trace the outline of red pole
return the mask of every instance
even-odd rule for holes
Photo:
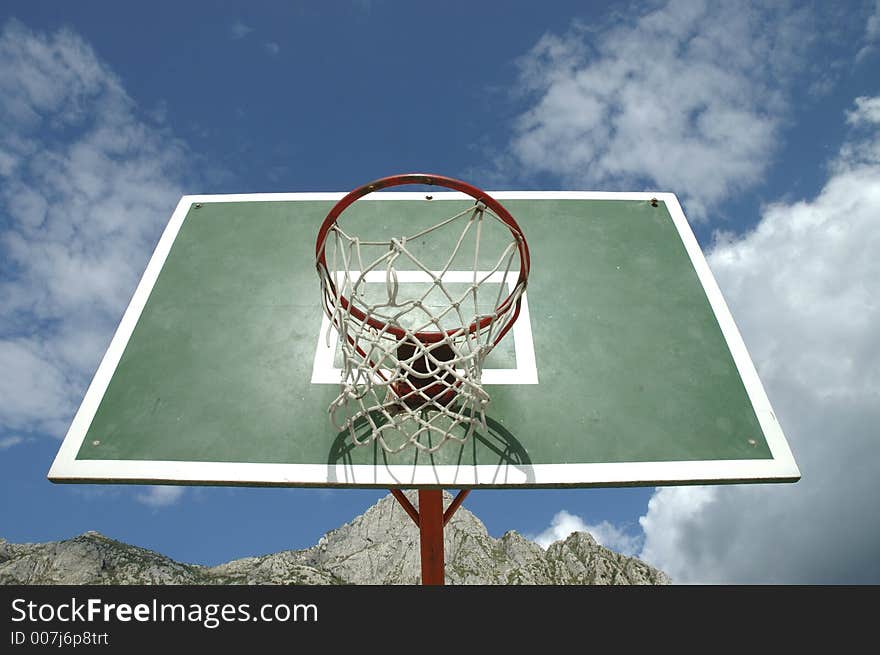
[[[412,504],[403,492],[399,489],[391,489],[390,492],[397,500],[401,506],[412,519],[416,525],[419,526],[420,522],[418,511]]]
[[[443,537],[444,518],[442,489],[419,489],[418,493],[419,501],[419,521],[421,556],[422,585],[443,585],[445,580],[444,544]]]
[[[443,490],[433,490],[419,489],[419,510],[415,508],[401,489],[390,489],[392,494],[419,528],[420,534],[420,547],[422,571],[422,584],[427,585],[445,585],[445,563],[443,529],[470,492],[470,490],[461,490],[444,513],[443,508]]]
[[[449,522],[456,511],[470,493],[470,489],[464,489],[459,492],[445,512],[443,516],[443,525],[445,526]]]

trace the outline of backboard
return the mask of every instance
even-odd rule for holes
[[[374,445],[355,446],[328,421],[327,408],[340,387],[339,345],[321,306],[314,256],[316,230],[341,193],[183,196],[163,234],[49,472],[50,481],[284,486],[377,487],[570,487],[796,481],[799,471],[740,335],[674,194],[524,191],[491,193],[517,220],[529,242],[532,266],[519,320],[486,361],[482,381],[491,398],[485,425],[463,444],[451,443],[428,455],[413,448],[393,455]],[[404,230],[411,218],[429,212],[452,213],[473,200],[457,192],[405,192],[373,193],[351,208],[386,234]],[[466,272],[448,271],[450,284]]]

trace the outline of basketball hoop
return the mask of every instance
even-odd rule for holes
[[[432,453],[451,439],[463,443],[478,425],[485,427],[484,409],[491,399],[481,385],[483,361],[517,321],[528,277],[530,260],[526,240],[517,222],[499,202],[481,190],[462,181],[438,175],[404,174],[379,179],[353,190],[335,204],[319,229],[316,246],[316,260],[324,309],[340,336],[342,363],[341,392],[328,409],[332,423],[341,431],[348,431],[355,445],[377,442],[390,454],[412,445]],[[357,201],[380,189],[415,184],[442,187],[474,199],[461,210],[425,226],[407,226],[408,233],[391,237],[373,221],[365,227],[383,230],[378,237],[358,235],[358,228],[340,224],[342,214]],[[442,253],[439,263],[429,261]]]

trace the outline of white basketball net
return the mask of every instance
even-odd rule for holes
[[[325,309],[340,337],[342,363],[341,392],[328,408],[331,421],[339,431],[347,431],[356,446],[378,442],[386,452],[396,453],[411,445],[432,453],[451,440],[464,443],[477,427],[486,428],[484,411],[491,398],[481,386],[483,361],[515,319],[526,280],[518,280],[519,252],[516,235],[481,201],[473,206],[414,234],[382,241],[367,241],[346,233],[337,223],[330,228],[324,250],[328,267],[318,266]],[[461,230],[442,270],[431,270],[418,259],[409,244],[422,245],[441,228]],[[509,240],[488,270],[479,270],[481,237],[486,219],[500,222]],[[472,271],[449,270],[466,243],[468,259],[473,248]]]

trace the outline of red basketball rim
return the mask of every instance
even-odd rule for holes
[[[496,200],[480,189],[463,181],[441,175],[410,173],[385,177],[366,184],[351,191],[336,203],[327,215],[319,230],[316,245],[316,259],[319,273],[324,272],[333,300],[337,298],[335,283],[328,270],[325,252],[325,245],[330,229],[344,211],[357,200],[371,193],[390,187],[414,184],[445,187],[465,194],[484,204],[496,214],[509,228],[517,244],[521,264],[516,286],[525,285],[528,277],[530,262],[529,250],[523,232],[511,214]],[[400,340],[407,335],[403,329],[367,316],[344,296],[338,296],[342,307],[357,319],[384,333],[388,333]],[[465,327],[443,331],[422,331],[414,334],[415,338],[424,343],[435,342],[461,334],[465,330],[470,333],[485,329],[492,321],[492,317],[485,317]],[[495,309],[499,317],[514,307],[514,315],[494,340],[496,344],[506,334],[519,314],[521,294],[513,301],[513,294],[509,294]]]

